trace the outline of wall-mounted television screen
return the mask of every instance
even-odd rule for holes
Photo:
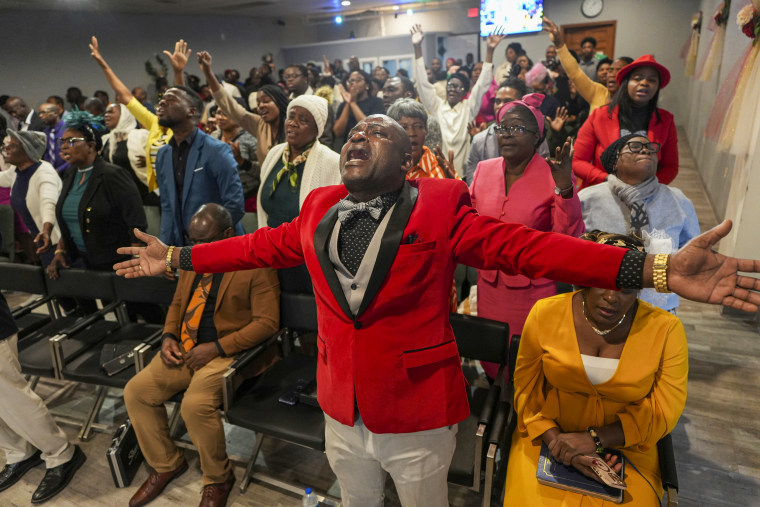
[[[542,30],[543,8],[543,0],[481,0],[480,17],[480,36],[485,37],[493,33],[498,26],[503,25],[506,29],[506,34],[516,34],[537,32]]]

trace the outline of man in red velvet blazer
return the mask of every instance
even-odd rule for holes
[[[479,215],[472,209],[465,183],[453,180],[405,181],[405,173],[411,168],[410,141],[399,125],[383,115],[366,117],[352,129],[340,155],[343,185],[317,189],[310,194],[295,221],[275,229],[264,228],[248,235],[205,245],[172,250],[153,237],[139,233],[148,248],[124,248],[120,253],[139,254],[138,258],[116,265],[117,274],[130,277],[160,274],[169,267],[215,272],[266,266],[282,268],[306,262],[314,285],[319,320],[318,397],[326,416],[327,455],[340,482],[344,505],[381,506],[385,471],[391,473],[403,505],[447,505],[446,475],[453,453],[456,424],[468,415],[465,384],[448,316],[448,294],[456,263],[591,286],[613,288],[652,286],[654,258],[551,233],[544,233]],[[726,258],[710,251],[710,246],[731,229],[729,222],[702,236],[669,259],[668,286],[685,297],[755,310],[760,296],[746,289],[760,289],[760,282],[737,276],[737,270],[760,271],[760,263]]]

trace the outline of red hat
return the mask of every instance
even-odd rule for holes
[[[654,56],[652,55],[644,55],[624,67],[617,73],[616,78],[618,85],[622,85],[622,80],[632,71],[637,68],[648,66],[653,68],[659,72],[660,79],[659,89],[663,89],[670,81],[670,73],[667,68],[655,61]]]

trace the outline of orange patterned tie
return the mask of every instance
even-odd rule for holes
[[[213,274],[204,274],[194,290],[186,310],[181,328],[181,341],[184,351],[187,352],[196,345],[198,329],[213,280]]]

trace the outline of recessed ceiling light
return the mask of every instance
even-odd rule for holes
[[[398,10],[401,8],[397,5],[395,5],[393,6],[393,10],[399,11]]]
[[[350,0],[343,0],[341,3],[342,6],[350,6],[351,4]]]

